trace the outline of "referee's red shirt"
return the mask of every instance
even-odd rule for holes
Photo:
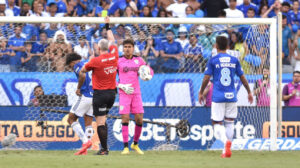
[[[91,69],[92,71],[92,81],[93,89],[96,90],[103,90],[116,89],[116,82],[117,66],[119,57],[118,53],[118,49],[116,45],[111,45],[109,48],[110,53],[100,55],[99,57],[96,57],[92,59],[87,63],[85,65],[86,70],[90,71]]]

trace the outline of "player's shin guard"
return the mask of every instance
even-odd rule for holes
[[[142,125],[136,124],[135,126],[134,141],[135,146],[138,142],[140,137],[140,135],[142,131]]]
[[[93,127],[92,129],[92,125],[88,125],[90,126],[86,126],[85,129],[85,134],[89,141],[90,140],[91,140],[93,136],[94,132]]]
[[[77,136],[78,134],[78,136],[82,142],[84,144],[88,142],[88,139],[85,134],[80,124],[78,123],[80,122],[73,122],[71,125],[72,128],[76,134]]]
[[[128,123],[122,123],[122,133],[123,139],[124,147],[128,147],[128,135],[129,137],[128,128]]]
[[[225,126],[227,139],[231,141],[233,140],[234,132],[234,121],[231,121],[225,120],[224,123]]]
[[[220,140],[225,144],[227,140],[225,128],[223,125],[219,124],[214,124],[214,134],[215,138]]]
[[[107,127],[105,125],[101,125],[97,127],[97,131],[98,135],[102,148],[102,149],[107,151],[108,150],[107,145],[107,133],[108,135]]]

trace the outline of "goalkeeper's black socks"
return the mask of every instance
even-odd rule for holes
[[[126,143],[125,141],[124,145],[124,149],[125,148],[129,146],[127,141]]]
[[[107,130],[107,126],[103,125],[99,126],[98,125],[97,130],[99,139],[101,143],[102,149],[107,151],[108,150],[107,145],[107,136],[108,132]]]

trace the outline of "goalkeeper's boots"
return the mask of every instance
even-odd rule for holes
[[[83,144],[82,143],[82,147],[77,153],[76,151],[75,155],[86,155],[87,153],[87,149],[91,147],[92,145],[92,143],[89,139],[89,141]]]
[[[223,158],[230,158],[232,153],[231,150],[231,143],[232,145],[231,141],[227,140],[229,141],[226,141],[225,148],[225,153],[224,153],[220,156]]]
[[[129,148],[128,147],[124,147],[123,151],[120,153],[123,155],[127,155],[131,152],[129,152]]]
[[[106,149],[106,150],[102,148],[101,150],[100,150],[96,153],[93,155],[108,155],[109,153],[108,149]]]
[[[136,144],[132,143],[131,145],[131,149],[135,150],[138,154],[143,155],[144,155],[144,152],[139,148],[138,144]]]

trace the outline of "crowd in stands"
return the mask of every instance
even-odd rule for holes
[[[285,0],[176,0],[48,0],[0,0],[0,17],[12,16],[41,17],[103,17],[107,16],[114,17],[157,17],[200,18],[204,17],[251,18],[265,18],[277,16],[280,11],[283,15],[282,33],[283,57],[283,73],[290,73],[300,68],[300,24],[299,0]],[[269,28],[265,25],[250,25],[238,26],[218,25],[175,25],[162,23],[149,25],[117,24],[111,26],[118,46],[120,55],[122,55],[122,41],[127,38],[133,38],[135,42],[135,54],[143,57],[156,72],[203,72],[207,60],[217,52],[214,46],[216,35],[225,35],[231,40],[228,52],[239,57],[245,73],[262,73],[264,65],[269,64]],[[0,23],[0,72],[33,72],[37,71],[46,72],[58,72],[69,71],[65,65],[65,56],[73,51],[81,55],[83,60],[98,56],[97,42],[102,38],[106,38],[106,33],[103,24],[52,24],[47,23],[35,24],[16,24]]]

